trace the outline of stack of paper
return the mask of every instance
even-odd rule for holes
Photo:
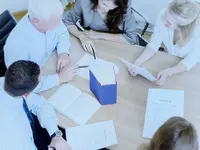
[[[81,125],[85,124],[101,106],[96,99],[89,95],[80,91],[80,90],[73,86],[68,84],[66,84],[59,88],[55,94],[49,99],[49,101],[55,109],[64,115],[71,119],[75,122]]]
[[[91,69],[92,72],[100,84],[103,85],[116,84],[116,77],[114,69],[114,67],[110,66],[102,66],[104,67],[95,68]]]
[[[153,82],[157,80],[156,79],[146,68],[141,68],[133,64],[132,64],[129,62],[121,58],[120,59],[127,67],[132,68],[134,69],[132,70],[134,70],[140,75]]]
[[[80,69],[80,70],[78,74],[80,76],[84,78],[89,80],[89,70],[95,68],[99,68],[107,66],[109,66],[113,68],[114,66],[115,73],[116,75],[119,71],[119,67],[113,63],[106,61],[102,59],[97,58],[96,61],[93,56],[88,54],[85,54],[82,58],[78,63],[79,66],[86,66],[86,65],[90,67],[88,68]]]
[[[66,129],[66,133],[68,144],[71,145],[73,150],[95,150],[110,146],[117,144],[117,138],[113,121],[107,121],[103,122],[87,125],[77,127]]]
[[[143,137],[147,138],[151,138],[161,125],[162,125],[170,118],[174,116],[184,117],[184,91],[165,90],[159,89],[149,89],[148,98],[146,109],[145,123],[144,124]]]

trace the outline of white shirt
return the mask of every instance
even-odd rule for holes
[[[37,149],[34,143],[32,130],[27,116],[23,108],[23,99],[14,98],[10,96],[3,90],[3,85],[1,81],[0,84],[0,121],[1,121],[0,130],[1,135],[0,138],[0,150],[37,150]],[[37,116],[41,126],[47,129],[47,130],[50,136],[51,135],[56,131],[58,130],[57,125],[58,125],[58,121],[54,111],[50,105],[49,106],[48,102],[41,97],[33,93],[29,95],[26,101],[29,108],[31,112]]]
[[[60,26],[51,31],[49,31],[45,34],[42,33],[37,30],[30,22],[28,15],[25,15],[13,30],[9,36],[6,42],[4,49],[5,63],[7,67],[11,65],[14,62],[20,60],[30,60],[35,62],[42,68],[49,57],[55,49],[56,47],[58,55],[62,53],[69,53],[69,49],[71,45],[70,43],[69,34],[66,27],[62,22]],[[43,77],[42,77],[41,81],[37,88],[33,91],[36,92],[40,92],[56,86],[59,85],[59,79],[57,74],[49,76]]]
[[[179,57],[184,59],[181,61],[187,68],[187,70],[189,70],[200,61],[200,49],[199,51],[200,45],[200,25],[196,27],[196,28],[192,35],[190,40],[185,46],[181,47],[178,46],[173,44],[174,34],[174,29],[170,28],[165,26],[164,21],[164,14],[162,11],[159,16],[156,23],[153,35],[152,36],[149,44],[147,45],[150,46],[156,53],[163,42],[166,48],[165,51],[171,54]]]

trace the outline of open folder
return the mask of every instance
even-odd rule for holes
[[[73,150],[95,150],[110,146],[117,144],[117,138],[114,123],[111,119],[110,121],[101,122],[93,124],[85,125],[77,127],[71,128],[66,129],[67,142],[71,145]]]
[[[114,67],[110,66],[103,66],[105,67],[94,68],[90,70],[90,89],[97,98],[101,105],[103,105],[116,104],[117,98],[117,84],[115,72]]]
[[[81,125],[86,124],[87,122],[93,115],[101,106],[96,99],[91,96],[88,94],[81,91],[75,87],[69,84],[66,84],[59,88],[56,92],[52,97],[50,97],[49,101],[55,109],[75,122]]]
[[[119,58],[127,67],[132,68],[134,69],[132,70],[134,70],[140,75],[144,77],[150,81],[154,82],[154,81],[158,80],[145,68],[142,68],[131,63],[127,61],[122,58]]]

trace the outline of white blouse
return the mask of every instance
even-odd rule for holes
[[[189,41],[185,46],[181,47],[177,46],[179,45],[174,45],[173,41],[174,37],[174,29],[170,28],[165,26],[164,21],[164,12],[161,12],[156,22],[155,28],[149,44],[147,45],[150,46],[156,53],[163,42],[166,48],[165,49],[166,52],[179,57],[183,58],[183,60],[181,61],[187,68],[187,70],[189,70],[198,63],[200,62],[200,26],[197,26]]]

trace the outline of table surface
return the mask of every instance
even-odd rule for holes
[[[106,41],[100,40],[95,40],[94,43],[96,47],[97,51],[97,56],[104,59],[112,62],[119,66],[120,70],[117,76],[118,88],[118,93],[117,104],[113,105],[106,106],[102,106],[94,115],[88,122],[88,124],[93,123],[109,120],[114,120],[114,122],[118,139],[118,144],[110,148],[113,150],[136,150],[141,143],[147,143],[148,141],[142,137],[143,127],[144,123],[146,106],[148,93],[148,88],[157,88],[179,90],[185,90],[185,101],[184,112],[185,118],[192,122],[198,130],[198,127],[200,127],[200,111],[199,107],[200,101],[200,65],[196,65],[191,71],[170,77],[164,86],[160,87],[149,81],[140,76],[135,77],[131,77],[128,73],[125,67],[118,58],[121,57],[128,61],[132,62],[142,53],[143,49],[142,47]],[[174,65],[180,61],[180,59],[174,56],[167,54],[163,52],[158,52],[155,56],[142,66],[145,67],[155,76],[157,76],[158,72],[163,69]],[[71,51],[71,55],[74,64],[78,62],[82,57],[85,53],[82,48],[78,40],[73,37],[71,37],[72,46]],[[69,83],[80,89],[84,92],[88,93],[93,96],[89,88],[89,82],[85,79],[77,76],[75,80]],[[45,66],[41,71],[45,74],[54,74],[56,69],[56,63],[57,57],[55,52],[47,62]],[[60,125],[66,128],[73,127],[78,125],[66,117],[61,114],[57,112],[58,117],[60,122]],[[47,99],[53,94],[54,94],[58,87],[52,89],[45,92],[39,93]]]

